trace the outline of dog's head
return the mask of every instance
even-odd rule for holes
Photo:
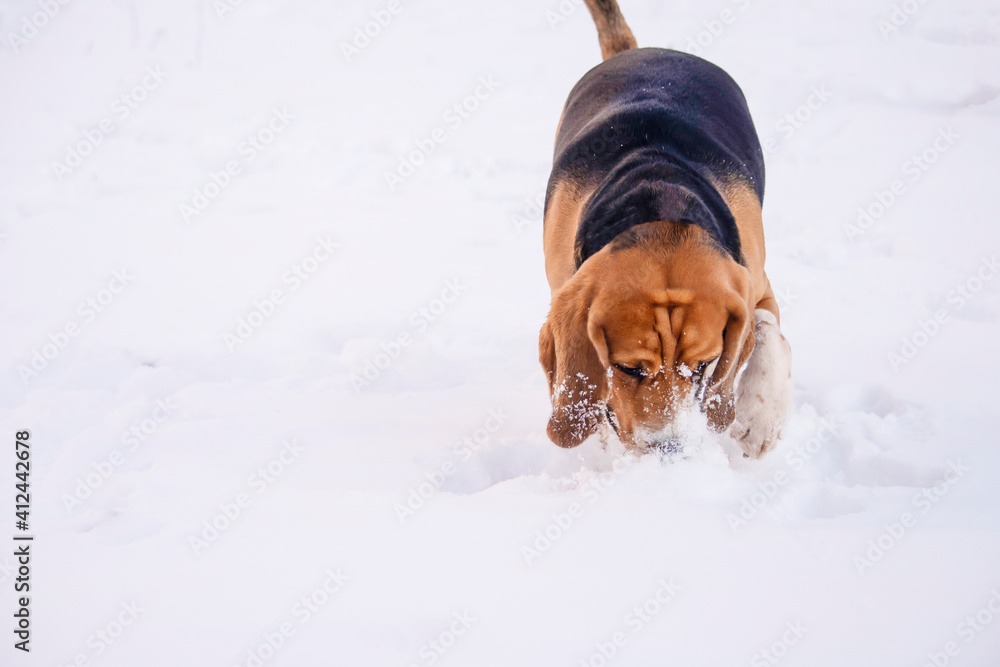
[[[750,357],[754,343],[749,271],[718,246],[705,231],[691,224],[660,222],[635,226],[586,261],[571,279],[554,295],[550,314],[540,333],[540,361],[547,374],[553,411],[548,427],[549,438],[562,447],[577,447],[607,419],[627,446],[641,448],[658,444],[654,435],[672,424],[677,414],[699,401],[713,429],[723,432],[733,421],[733,387],[737,372]]]

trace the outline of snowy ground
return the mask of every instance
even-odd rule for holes
[[[0,548],[1,665],[173,666],[178,665],[789,665],[996,665],[1000,650],[1000,462],[995,420],[1000,330],[996,164],[1000,148],[1000,9],[984,0],[671,0],[623,0],[623,9],[641,45],[698,49],[740,81],[768,151],[765,217],[771,279],[783,296],[783,327],[795,353],[796,409],[779,448],[760,462],[729,461],[719,440],[707,440],[677,461],[616,459],[592,442],[566,452],[546,441],[548,399],[537,357],[537,333],[548,308],[536,201],[545,184],[559,108],[573,83],[599,59],[595,31],[579,0],[287,2],[0,1],[0,364],[3,541],[14,533],[14,432],[31,429],[32,653],[13,650],[14,557]],[[345,50],[374,13],[386,24],[370,42]],[[411,172],[399,163],[421,148],[432,154]]]

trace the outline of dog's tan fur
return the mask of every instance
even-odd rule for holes
[[[583,208],[593,190],[567,179],[557,184],[550,197],[544,220],[543,243],[546,273],[550,287],[553,293],[573,276],[576,270],[574,255],[574,244]]]
[[[777,332],[778,307],[764,269],[765,247],[760,203],[755,192],[742,181],[715,184],[736,219],[745,266],[732,259],[701,227],[668,220],[641,224],[626,231],[576,268],[575,245],[581,215],[595,188],[567,178],[551,187],[544,225],[545,268],[552,295],[551,312],[540,333],[540,361],[547,374],[553,409],[547,432],[556,445],[575,447],[610,419],[625,445],[640,447],[650,443],[649,436],[670,424],[678,412],[689,407],[699,379],[693,371],[711,365],[715,370],[705,379],[702,408],[715,430],[724,431],[736,420],[745,426],[736,414],[739,405],[767,401],[763,394],[738,401],[734,393],[735,376],[753,354],[755,322],[763,320]],[[585,0],[597,24],[604,58],[636,45],[614,0]],[[748,455],[757,456],[773,446],[784,412],[754,434],[755,442],[741,442]],[[770,347],[784,341],[779,332],[766,339]],[[641,380],[629,374],[629,369],[641,369]],[[757,313],[758,309],[773,314],[775,322]]]
[[[622,51],[637,47],[637,42],[620,11],[616,0],[584,0],[598,30],[599,40],[603,58],[606,59]]]
[[[769,288],[752,280],[756,270],[741,266],[719,250],[705,231],[697,227],[668,221],[640,224],[631,234],[643,237],[635,246],[618,249],[614,242],[597,253],[567,279],[565,267],[572,267],[576,225],[564,219],[551,226],[546,218],[546,265],[555,271],[547,276],[553,288],[552,309],[540,335],[540,360],[548,375],[554,410],[547,432],[556,444],[572,448],[595,431],[604,414],[600,407],[606,403],[616,417],[619,436],[628,445],[642,445],[640,430],[656,431],[669,424],[678,411],[687,408],[695,378],[678,370],[681,365],[692,371],[719,358],[707,391],[704,410],[717,430],[725,430],[733,420],[733,392],[736,373],[753,351],[753,312],[761,301],[756,295],[769,296]],[[643,368],[646,379],[641,382],[619,370],[619,366]],[[581,210],[579,200],[565,204],[567,210]]]

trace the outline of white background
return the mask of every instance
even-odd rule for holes
[[[254,665],[253,653],[285,621],[296,629],[266,665],[449,665],[602,665],[596,646],[626,635],[609,665],[755,665],[793,622],[808,629],[794,645],[777,647],[783,666],[924,665],[954,640],[961,667],[995,665],[1000,652],[1000,617],[967,640],[958,627],[1000,591],[1000,454],[996,427],[1000,280],[988,281],[959,309],[952,289],[969,281],[999,249],[996,157],[1000,151],[1000,11],[984,0],[928,0],[894,32],[879,31],[894,9],[891,0],[623,1],[623,10],[641,45],[688,49],[701,32],[703,56],[727,69],[744,89],[762,140],[771,139],[765,208],[769,276],[783,297],[783,328],[794,350],[795,408],[783,440],[762,462],[729,461],[719,439],[705,439],[673,462],[644,457],[618,476],[596,442],[561,451],[544,437],[549,397],[537,357],[537,333],[548,309],[538,215],[530,205],[546,185],[555,125],[568,90],[599,58],[595,29],[582,4],[538,1],[462,2],[412,0],[349,62],[341,50],[386,2],[246,1],[222,17],[211,2],[71,0],[24,43],[12,39],[40,9],[36,2],[0,2],[0,316],[1,539],[13,534],[14,432],[32,433],[32,653],[13,650],[13,558],[0,549],[0,664],[133,666]],[[445,142],[391,193],[384,177],[438,127]],[[242,171],[188,224],[179,211],[232,159]],[[396,506],[448,460],[455,471],[405,524]],[[305,622],[292,609],[338,568],[351,579]],[[656,593],[661,577],[681,588],[637,634],[625,615]],[[225,340],[274,289],[286,298],[265,321],[231,351]],[[360,392],[350,379],[402,332],[412,341]],[[321,237],[340,246],[298,289],[282,277],[312,252]],[[899,179],[905,190],[865,232],[850,239],[844,230]],[[197,554],[190,541],[243,492],[252,502]],[[249,163],[239,146],[267,126],[275,108],[295,118]],[[78,307],[124,269],[135,278],[89,322]],[[916,180],[903,166],[949,128],[959,137]],[[277,457],[290,438],[304,449],[262,493],[250,476]],[[523,552],[574,502],[583,512],[537,559]],[[107,117],[115,128],[67,175],[54,168]],[[481,76],[501,85],[458,125],[444,120],[449,108],[475,92]],[[140,85],[149,66],[167,75],[120,121],[114,101]],[[178,406],[131,452],[122,435],[153,417],[158,399]],[[466,611],[477,620],[442,656],[427,647]],[[143,611],[110,645],[96,639],[131,601]],[[492,409],[504,421],[471,456],[453,448],[486,428]],[[923,344],[912,358],[892,368],[904,337]],[[882,534],[909,511],[917,522],[897,539]],[[441,312],[434,300],[456,279],[461,294]],[[745,525],[732,527],[745,501],[763,506]],[[929,337],[920,328],[943,309],[947,320]],[[932,504],[913,500],[936,484],[943,494]],[[52,340],[37,375],[21,375]],[[862,566],[880,536],[888,552]],[[948,485],[949,462],[969,469]],[[830,98],[802,109],[817,88]],[[439,310],[425,327],[419,308]],[[799,127],[778,123],[798,111]]]

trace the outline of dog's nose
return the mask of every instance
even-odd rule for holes
[[[676,436],[658,437],[650,442],[651,449],[663,454],[671,454],[683,451],[683,443],[681,438]]]

